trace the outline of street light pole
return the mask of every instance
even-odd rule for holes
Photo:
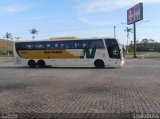
[[[116,26],[114,26],[114,38],[116,38]]]

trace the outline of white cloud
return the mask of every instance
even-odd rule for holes
[[[79,14],[87,14],[95,12],[107,12],[117,9],[129,6],[132,6],[140,2],[144,2],[142,3],[147,4],[160,3],[160,0],[113,0],[115,1],[111,0],[94,0],[90,1],[90,0],[89,1],[85,3],[80,5],[78,8]]]
[[[107,20],[101,19],[92,19],[86,16],[81,16],[80,18],[79,16],[79,21],[80,21],[87,24],[94,25],[99,25],[99,26],[103,25],[107,25],[112,23],[112,22]]]
[[[89,17],[87,19],[87,16],[89,16],[96,14],[103,13],[107,14],[108,12],[108,14],[114,10],[118,10],[118,9],[126,7],[129,8],[140,2],[143,2],[145,4],[151,4],[160,3],[160,0],[85,0],[85,2],[81,2],[77,3],[80,4],[76,7],[78,16],[80,21],[85,23],[99,25],[103,25],[105,20],[101,20],[89,19]],[[109,21],[107,22],[106,23],[106,24],[111,23],[113,23]]]
[[[32,6],[33,5],[29,5],[15,4],[9,4],[11,5],[4,6],[0,6],[0,14],[13,13],[15,13],[25,11],[31,8]]]
[[[30,15],[32,16],[26,16],[28,17],[21,18],[21,23],[25,25],[29,25],[40,24],[45,24],[47,23],[54,24],[52,23],[56,24],[62,22],[62,19],[57,19],[49,15],[40,15],[36,16],[38,15],[34,16]]]

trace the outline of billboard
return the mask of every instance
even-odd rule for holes
[[[143,20],[143,3],[140,3],[131,8],[127,10],[127,24],[129,25],[138,21]]]

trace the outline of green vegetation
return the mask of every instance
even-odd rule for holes
[[[149,59],[160,59],[160,56],[144,56],[144,58]]]
[[[8,52],[4,50],[2,51],[1,49],[0,53],[0,57],[12,57],[13,56],[13,52],[11,51],[9,51],[9,55],[8,56]]]
[[[160,59],[160,52],[137,52],[136,54],[138,58],[152,59]],[[126,54],[126,58],[132,58],[134,54],[133,52],[128,52],[130,53]]]
[[[34,41],[35,38],[35,34],[38,34],[38,32],[35,28],[31,28],[33,29],[29,30],[30,32],[33,36],[32,37]]]
[[[137,41],[137,52],[160,52],[160,43],[157,42],[152,39],[148,39],[146,38],[141,41],[142,42]],[[133,41],[130,41],[132,42],[128,45],[130,46],[127,46],[128,53],[129,52],[133,52],[134,46]]]
[[[141,41],[142,42],[137,41],[137,51],[136,53],[137,57],[142,58],[153,59],[151,58],[157,59],[155,58],[160,59],[160,43],[157,42],[152,39],[148,39],[146,38]],[[128,54],[127,52],[126,57],[133,57],[134,53],[133,51],[134,47],[133,41],[131,41],[131,42],[127,47]]]
[[[138,52],[135,54],[140,55],[142,55],[146,53],[147,52]],[[134,52],[128,52],[127,55],[134,55]]]
[[[13,57],[13,55],[8,55],[10,56],[6,55],[1,55],[0,53],[0,57]]]

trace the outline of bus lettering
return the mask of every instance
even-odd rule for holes
[[[44,54],[56,54],[54,53],[58,54],[56,53],[62,53],[62,51],[44,51]]]

